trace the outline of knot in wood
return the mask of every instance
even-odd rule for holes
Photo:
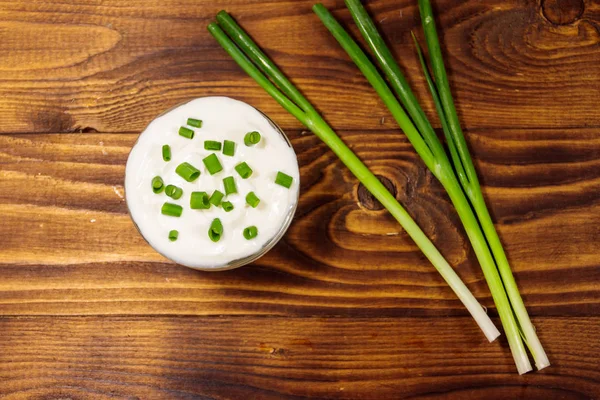
[[[357,194],[358,200],[361,206],[369,210],[380,210],[384,208],[382,204],[376,199],[362,183],[359,183]],[[392,181],[384,176],[376,175],[379,180],[388,190],[395,198],[397,193],[396,187]]]
[[[553,24],[558,25],[566,25],[571,24],[580,19],[583,14],[585,7],[583,0],[542,0],[542,13],[547,20]]]

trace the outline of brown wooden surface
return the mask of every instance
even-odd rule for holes
[[[488,345],[453,294],[395,221],[376,205],[330,152],[251,81],[212,40],[204,28],[219,9],[228,8],[323,113],[343,138],[391,187],[491,314],[496,315],[487,286],[448,198],[418,158],[364,79],[310,11],[311,1],[83,0],[43,1],[0,0],[0,397],[21,399],[160,398],[315,398],[600,399],[600,126],[600,5],[597,1],[434,0],[458,107],[489,203],[524,298],[553,366],[521,378],[516,374],[505,339]],[[303,180],[297,217],[282,242],[258,262],[238,270],[219,273],[199,273],[164,260],[143,241],[129,219],[123,197],[124,163],[139,131],[159,112],[189,98],[215,94],[235,96],[262,109],[287,130],[298,156]],[[378,0],[367,4],[392,46],[430,115],[432,111],[415,58],[409,30],[420,30],[415,0]],[[324,2],[355,32],[341,0]]]
[[[0,394],[9,399],[26,397],[59,399],[154,398],[253,398],[268,399],[316,397],[323,398],[487,398],[492,399],[541,398],[582,399],[594,397],[600,390],[600,372],[597,368],[598,343],[589,342],[597,333],[598,317],[545,317],[537,319],[537,325],[556,365],[552,371],[515,378],[513,360],[501,343],[485,343],[477,327],[465,323],[465,318],[375,318],[199,317],[94,317],[3,318],[0,323],[4,338],[0,342],[0,375],[4,380]],[[435,341],[422,333],[438,330]],[[464,352],[468,340],[470,349]]]

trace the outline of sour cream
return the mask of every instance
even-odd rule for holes
[[[126,199],[132,219],[147,242],[158,252],[179,264],[198,269],[225,269],[238,266],[257,258],[276,243],[288,227],[297,204],[299,188],[299,171],[296,155],[286,138],[268,118],[246,103],[225,97],[205,97],[188,102],[156,118],[140,135],[129,156],[126,167],[125,187]],[[226,213],[223,208],[212,206],[206,210],[190,209],[190,193],[201,191],[211,195],[215,189],[224,193],[223,178],[234,176],[238,193],[226,196],[222,201],[230,201],[235,209]],[[166,185],[175,185],[183,190],[183,196],[175,201],[164,193],[153,193],[151,181],[159,175]],[[204,150],[204,140],[222,142],[228,140],[236,143],[234,156],[224,155],[222,151]],[[176,167],[186,161],[201,171],[200,178],[189,183],[175,172]],[[213,152],[217,156],[224,169],[212,176],[201,161]],[[214,218],[220,218],[224,232],[218,242],[211,241],[207,233]],[[181,217],[162,215],[161,208],[165,202],[177,204],[184,208]],[[261,133],[261,141],[253,146],[245,146],[243,137],[252,130]],[[254,172],[248,179],[243,179],[234,169],[240,162],[246,162]],[[293,178],[290,189],[275,183],[279,170]],[[261,200],[255,209],[246,204],[246,195],[253,191]],[[181,125],[196,131],[192,140],[177,134]],[[244,228],[256,226],[259,234],[248,241],[243,234]],[[167,143],[171,149],[171,161],[163,161],[162,148]],[[202,127],[196,128],[186,125],[188,118],[202,120]],[[169,233],[172,229],[178,231],[177,241],[169,241]]]

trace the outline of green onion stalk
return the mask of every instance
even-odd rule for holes
[[[371,192],[402,226],[452,289],[471,314],[490,342],[500,335],[485,311],[452,268],[410,215],[380,181],[348,147],[325,121],[312,105],[285,76],[279,69],[262,51],[245,32],[224,10],[217,14],[217,22],[209,25],[208,30],[231,57],[237,62],[239,66],[282,106],[323,141],[358,179]]]
[[[426,165],[446,189],[457,211],[482,268],[504,328],[518,372],[522,374],[532,370],[524,344],[528,346],[539,370],[550,364],[532,325],[520,295],[505,254],[488,211],[454,106],[437,35],[430,5],[428,0],[419,0],[420,10],[436,82],[430,76],[421,49],[417,46],[418,53],[441,123],[449,147],[452,163],[448,159],[445,150],[387,46],[359,0],[346,0],[346,4],[362,35],[375,55],[376,60],[387,78],[387,83],[377,69],[362,50],[322,4],[313,6],[314,11],[355,63],[379,95]]]

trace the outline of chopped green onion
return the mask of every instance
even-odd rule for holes
[[[202,126],[202,120],[195,119],[191,118],[188,118],[187,121],[187,125],[198,128],[201,128]]]
[[[209,25],[208,30],[222,47],[238,64],[252,78],[285,109],[320,138],[377,199],[382,203],[395,219],[399,222],[469,311],[488,339],[492,341],[500,334],[483,308],[435,246],[406,210],[359,158],[352,152],[312,105],[254,42],[244,30],[223,10],[216,15],[217,22]]]
[[[218,207],[221,203],[222,200],[224,196],[224,194],[218,190],[215,190],[209,199],[209,203],[213,205]]]
[[[278,171],[275,181],[276,184],[280,185],[289,189],[292,185],[293,179],[292,177],[280,171]]]
[[[254,192],[249,192],[246,197],[246,203],[252,207],[252,208],[256,208],[259,204],[260,203],[260,199],[258,198]]]
[[[179,135],[189,139],[193,139],[194,135],[195,134],[193,130],[182,126],[179,130]]]
[[[233,204],[232,203],[228,201],[225,201],[220,204],[225,212],[229,212],[233,210],[234,208]]]
[[[223,233],[223,226],[219,218],[215,218],[212,222],[209,229],[208,234],[209,238],[214,242],[218,242],[220,239]]]
[[[190,164],[186,162],[184,162],[177,167],[175,172],[184,179],[188,182],[192,182],[196,180],[200,175],[200,171],[196,168]]]
[[[256,131],[251,131],[253,132],[248,132],[244,137],[244,142],[246,146],[253,146],[258,143],[259,143],[261,139],[261,135],[260,133]]]
[[[226,195],[234,194],[237,193],[237,187],[233,176],[230,176],[223,179],[224,188]]]
[[[163,145],[162,148],[162,156],[164,161],[170,161],[171,159],[171,149],[169,145]]]
[[[182,207],[176,204],[165,202],[162,207],[160,212],[164,215],[176,217],[180,217],[182,213],[183,209]]]
[[[204,141],[204,149],[207,150],[213,150],[220,151],[222,146],[221,142],[209,140],[205,140],[207,141]]]
[[[176,241],[178,238],[178,234],[180,233],[176,230],[171,230],[169,233],[168,237],[171,242]]]
[[[183,190],[180,188],[174,185],[167,185],[165,190],[165,194],[170,197],[176,200],[180,198],[183,194]]]
[[[249,178],[252,175],[253,171],[248,165],[245,161],[235,166],[235,169],[242,178],[245,179]]]
[[[205,192],[192,192],[190,198],[190,208],[193,209],[209,209],[210,207],[209,197],[207,193]]]
[[[223,168],[216,154],[213,153],[206,157],[202,160],[207,169],[211,175],[213,175],[221,171],[222,171]]]
[[[152,188],[153,192],[157,194],[161,193],[164,189],[164,183],[163,179],[159,176],[157,176],[152,179]]]
[[[236,146],[235,142],[227,140],[225,140],[223,144],[223,154],[229,156],[234,156],[235,152],[235,148]]]
[[[256,226],[249,226],[243,230],[243,235],[245,239],[250,240],[254,238],[258,235],[258,230]]]

